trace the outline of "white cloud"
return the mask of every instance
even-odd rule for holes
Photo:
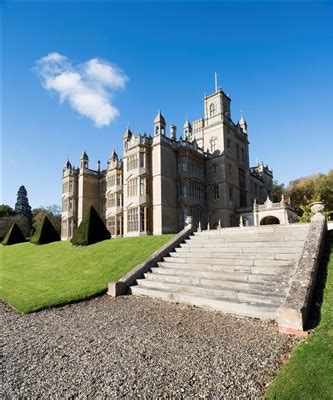
[[[123,88],[126,82],[126,77],[123,76],[121,72],[118,68],[110,64],[103,62],[97,59],[92,59],[85,63],[85,71],[89,77],[93,78],[102,83],[111,87],[118,88]]]
[[[41,79],[43,86],[48,90],[58,92],[61,102],[68,101],[72,108],[80,114],[91,119],[97,127],[108,125],[119,115],[119,111],[111,102],[111,96],[114,90],[124,88],[128,78],[119,68],[106,61],[94,58],[89,60],[82,64],[73,65],[67,57],[54,52],[38,60],[35,67]]]

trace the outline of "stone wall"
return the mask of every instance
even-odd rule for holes
[[[327,230],[327,225],[325,217],[321,212],[324,207],[322,204],[317,203],[310,209],[315,213],[312,217],[308,234],[300,257],[296,262],[294,274],[292,282],[290,286],[288,295],[284,303],[280,308],[278,314],[278,324],[281,331],[292,333],[306,329],[307,322],[313,294],[313,290],[316,280],[317,272],[320,265],[321,257]]]

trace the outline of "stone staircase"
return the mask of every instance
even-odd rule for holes
[[[234,314],[249,316],[265,319],[276,319],[278,309],[286,297],[293,273],[295,260],[299,257],[309,229],[309,224],[292,224],[290,225],[269,225],[256,227],[226,228],[219,230],[196,232],[184,243],[149,272],[144,275],[145,279],[137,279],[137,285],[131,287],[131,293],[135,295],[145,295],[177,302],[186,303]]]

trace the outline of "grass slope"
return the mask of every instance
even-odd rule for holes
[[[119,238],[101,242],[85,247],[77,247],[68,242],[56,242],[39,246],[28,243],[17,244],[10,246],[0,246],[1,264],[1,298],[13,307],[24,313],[35,311],[45,308],[87,298],[106,290],[108,282],[117,280],[143,261],[156,250],[170,239],[173,235],[153,236],[129,238]]]
[[[284,366],[268,389],[265,395],[265,399],[279,399],[308,400],[317,399],[315,400],[333,399],[333,251],[332,249],[328,266],[328,272],[323,301],[321,309],[321,317],[319,325],[311,336],[299,344],[292,353],[291,357],[287,364]]]

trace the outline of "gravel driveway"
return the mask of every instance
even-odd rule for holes
[[[259,398],[263,388],[276,372],[282,361],[296,343],[296,339],[278,333],[275,325],[248,318],[239,318],[222,313],[204,310],[190,306],[174,304],[142,297],[127,296],[115,299],[103,296],[96,299],[27,315],[21,315],[11,310],[8,306],[1,304],[4,341],[4,376],[3,393],[5,399],[22,398],[127,398],[131,399],[142,398]]]

